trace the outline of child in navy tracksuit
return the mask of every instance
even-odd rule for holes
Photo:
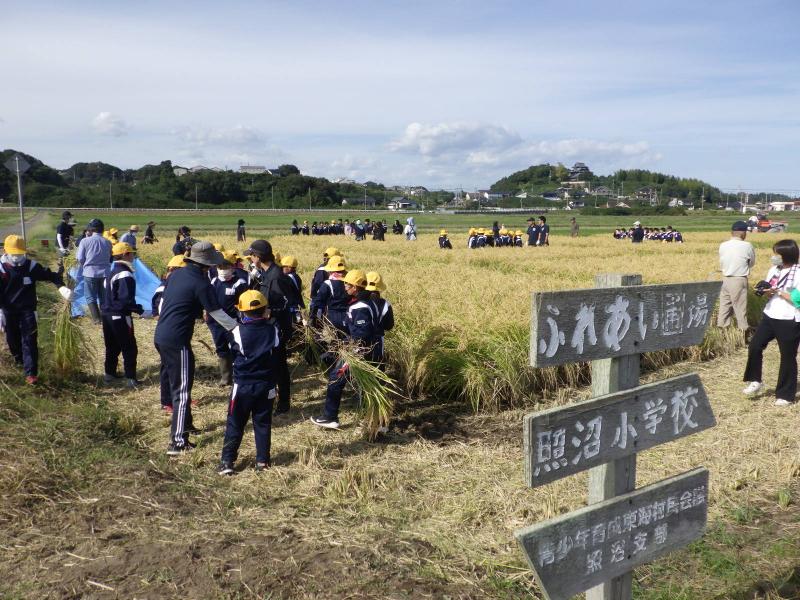
[[[443,229],[440,231],[440,235],[438,240],[440,249],[452,249],[452,244],[448,238],[447,231]]]
[[[110,270],[104,281],[104,293],[100,308],[105,349],[104,376],[106,384],[116,380],[119,355],[123,354],[124,374],[130,388],[137,387],[136,366],[138,352],[131,314],[135,313],[141,315],[144,311],[143,307],[136,303],[136,283],[133,273],[132,262],[134,258],[134,250],[128,243],[118,242],[112,248],[112,262]]]
[[[384,340],[385,332],[391,330],[394,325],[393,309],[389,301],[381,297],[381,292],[386,291],[386,286],[378,272],[370,272],[366,274],[367,282],[366,291],[370,293],[370,302],[375,306],[376,327],[377,343],[375,351],[375,358],[379,362],[381,369],[385,368],[384,358],[385,352]]]
[[[256,471],[270,467],[271,423],[276,383],[272,367],[272,353],[279,343],[279,328],[270,320],[266,297],[258,290],[249,290],[242,294],[238,304],[241,324],[233,333],[232,347],[234,352],[233,371],[234,383],[229,407],[224,441],[218,473],[222,475],[231,475],[247,422],[252,414],[256,451]]]
[[[215,276],[211,280],[211,284],[214,289],[220,307],[232,318],[236,318],[236,308],[240,297],[249,287],[247,276],[241,277],[242,272],[233,267],[236,260],[235,253],[224,251],[222,253],[224,261],[216,270]],[[224,386],[232,384],[232,375],[231,371],[233,359],[228,331],[213,319],[207,317],[206,321],[214,342],[215,348],[218,358],[218,364],[220,375],[219,384]]]
[[[310,312],[313,320],[325,318],[341,333],[346,334],[348,329],[347,322],[347,312],[351,301],[345,289],[344,278],[346,271],[346,264],[343,258],[339,256],[333,256],[328,261],[324,268],[329,274],[329,278],[324,281],[311,301]]]
[[[300,309],[305,308],[305,304],[302,293],[303,289],[302,281],[296,270],[298,266],[298,261],[294,256],[288,255],[282,258],[281,265],[283,272],[291,281],[296,291],[287,308],[291,312],[294,323],[302,323],[302,318]]]
[[[357,269],[349,272],[344,279],[345,289],[351,300],[347,314],[347,337],[355,342],[362,350],[366,359],[372,362],[378,362],[378,329],[375,305],[369,300],[369,293],[365,290],[367,283],[365,274]],[[331,365],[328,375],[328,382],[323,416],[311,416],[311,422],[321,427],[332,429],[339,429],[339,410],[343,391],[348,379],[348,365],[340,360]]]
[[[61,276],[26,256],[26,244],[20,236],[8,235],[4,242],[4,253],[0,259],[0,331],[4,331],[9,350],[16,363],[23,366],[27,383],[34,384],[38,382],[38,346],[36,281],[48,281],[59,286],[59,292],[67,301],[72,299],[71,291],[65,287]]]

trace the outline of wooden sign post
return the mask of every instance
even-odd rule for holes
[[[696,470],[636,491],[636,452],[715,426],[715,419],[699,377],[693,374],[639,387],[640,353],[701,343],[721,286],[718,282],[641,286],[641,275],[598,274],[595,289],[534,293],[531,339],[531,364],[536,367],[592,360],[592,400],[525,416],[524,426],[525,473],[527,485],[535,487],[589,468],[588,508],[515,532],[547,598],[567,598],[586,589],[588,600],[630,600],[633,568],[699,537],[705,526],[708,471]],[[632,506],[665,495],[664,506],[670,505],[668,528],[679,533],[667,539],[666,529],[659,529],[659,543],[646,550],[647,537],[656,533],[633,530],[651,524],[645,511],[637,522]],[[675,498],[682,497],[687,512],[674,511]],[[598,532],[590,546],[585,535],[586,529]],[[687,493],[698,492],[698,500],[687,505]],[[606,539],[615,541],[614,548],[602,546]],[[558,564],[569,555],[573,558],[555,569]],[[625,525],[617,532],[617,520]],[[552,562],[548,549],[555,548]]]

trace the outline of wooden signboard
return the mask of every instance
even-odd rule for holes
[[[533,294],[532,318],[530,348],[531,366],[540,367],[626,356],[646,352],[699,344],[702,340],[721,287],[721,282],[702,282],[696,283],[600,288],[552,292],[538,292]]]
[[[525,478],[529,486],[536,487],[582,471],[712,427],[716,422],[704,388],[697,374],[688,374],[606,395],[578,403],[526,415],[524,419],[524,439]]]
[[[699,468],[640,489],[584,508],[548,521],[518,530],[515,535],[527,558],[546,597],[552,600],[569,598],[592,587],[627,573],[637,566],[655,559],[700,537],[706,527],[709,470]]]

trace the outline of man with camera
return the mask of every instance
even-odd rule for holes
[[[731,321],[731,316],[735,315],[738,328],[743,331],[748,331],[747,312],[748,277],[756,259],[753,247],[749,242],[745,241],[748,229],[747,223],[743,221],[735,221],[732,226],[730,239],[722,243],[719,248],[719,257],[723,280],[720,296],[720,303],[717,322],[718,327],[727,327]]]

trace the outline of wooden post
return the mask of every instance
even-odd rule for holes
[[[612,461],[589,470],[588,497],[588,504],[600,502],[634,490],[636,486],[636,454]],[[628,356],[592,361],[591,367],[592,387],[592,396],[596,397],[618,391],[635,387],[639,384],[640,364],[640,354],[633,354]],[[586,591],[586,600],[630,600],[632,596],[632,571]],[[642,278],[640,274],[605,273],[595,275],[595,287],[602,288],[642,285]]]

